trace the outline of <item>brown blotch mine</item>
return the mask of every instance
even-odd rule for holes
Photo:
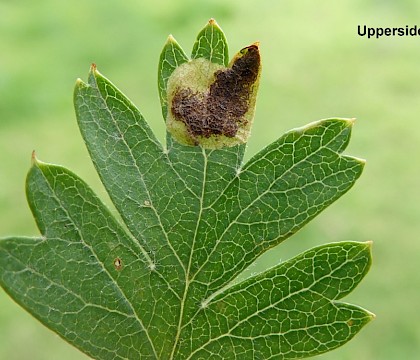
[[[257,80],[260,66],[260,57],[259,50],[257,45],[252,45],[241,50],[242,55],[235,60],[230,68],[217,71],[215,74],[215,80],[210,86],[209,91],[204,94],[195,93],[190,89],[178,89],[173,97],[171,110],[174,118],[185,123],[190,133],[193,137],[200,136],[208,138],[212,135],[224,135],[227,137],[235,137],[240,125],[245,125],[247,121],[242,118],[249,109],[250,98],[252,95],[252,87]]]
[[[123,263],[122,265],[122,261],[118,256],[114,261],[113,263],[116,270],[119,271],[122,269]]]

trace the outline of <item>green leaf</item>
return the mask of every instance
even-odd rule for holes
[[[372,315],[359,307],[334,301],[351,292],[368,271],[370,264],[370,243],[347,242],[327,245],[312,249],[263,273],[248,279],[221,292],[214,294],[203,302],[201,307],[184,326],[183,333],[179,348],[185,350],[180,358],[211,358],[218,359],[235,358],[240,354],[241,358],[254,359],[265,359],[271,356],[288,359],[301,358],[318,354],[339,346],[351,339],[364,325],[372,319]]]
[[[267,250],[285,240],[352,187],[363,170],[364,161],[341,154],[349,142],[353,120],[327,119],[290,131],[242,165],[245,145],[213,150],[179,144],[168,135],[166,149],[160,144],[137,108],[107,79],[92,66],[87,83],[77,81],[74,99],[79,128],[96,169],[119,215],[119,220],[106,208],[85,182],[64,167],[42,163],[34,158],[27,179],[27,199],[41,234],[38,238],[9,238],[0,240],[0,284],[20,305],[67,341],[95,359],[290,359],[308,357],[334,349],[351,339],[374,316],[364,309],[337,301],[355,288],[367,272],[371,263],[370,244],[349,242],[330,244],[313,249],[262,273],[240,282],[234,279]],[[224,34],[213,20],[199,34],[192,56],[226,66],[228,50]],[[167,86],[173,71],[190,60],[171,36],[163,49],[159,65],[159,90],[163,116],[167,114]]]
[[[227,42],[225,36],[223,32],[214,19],[210,19],[208,23],[198,35],[192,51],[192,59],[205,58],[213,63],[221,65],[228,66],[229,61],[228,48]]]
[[[166,43],[165,44],[160,57],[158,72],[158,82],[159,96],[161,104],[163,118],[166,119],[167,113],[167,84],[170,77],[174,70],[179,66],[184,63],[188,62],[188,57],[180,46],[176,41],[174,37],[170,35]]]

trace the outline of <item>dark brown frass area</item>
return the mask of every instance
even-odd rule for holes
[[[250,101],[253,91],[253,86],[258,79],[260,64],[260,57],[258,45],[252,45],[241,50],[237,58],[230,68],[215,72],[215,80],[210,86],[209,91],[205,93],[197,93],[188,88],[182,89],[178,88],[172,100],[171,111],[175,120],[182,121],[187,126],[188,130],[193,137],[201,136],[209,138],[212,135],[224,135],[228,137],[234,137],[236,134],[240,125],[245,125],[246,121],[243,117],[249,109]]]

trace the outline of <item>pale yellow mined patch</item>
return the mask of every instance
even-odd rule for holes
[[[254,43],[251,47],[245,48],[235,55],[230,64],[227,68],[221,65],[215,64],[203,58],[195,59],[181,65],[174,71],[169,79],[167,87],[168,101],[168,112],[166,121],[167,129],[175,140],[183,145],[196,146],[200,146],[207,149],[216,149],[238,145],[246,142],[249,136],[255,110],[256,94],[258,86],[260,73],[260,66],[258,48]],[[232,67],[237,59],[242,59],[252,46],[252,51],[257,52],[258,64],[257,71],[254,64],[254,82],[247,88],[248,92],[247,107],[241,107],[247,109],[242,112],[238,122],[236,122],[235,129],[230,129],[230,134],[226,131],[207,131],[203,136],[203,132],[192,131],[191,125],[182,120],[184,118],[175,118],[176,113],[173,109],[173,103],[184,104],[183,102],[174,101],[176,94],[184,91],[195,98],[194,102],[188,103],[183,109],[192,109],[198,111],[193,116],[201,120],[199,108],[207,109],[206,105],[214,106],[221,103],[220,109],[224,109],[224,102],[214,101],[215,97],[208,97],[210,88],[215,82],[216,78],[215,74],[222,72],[232,72]],[[211,112],[212,121],[225,129],[225,125],[219,124],[228,124],[222,120],[227,118],[230,113],[224,112],[218,112],[218,110]],[[232,99],[230,89],[224,86],[222,90],[223,94],[223,99]],[[212,103],[203,101],[206,97],[212,99]],[[202,119],[209,119],[208,114],[204,114]],[[230,104],[239,104],[230,100]],[[218,123],[219,115],[222,122]],[[220,97],[220,85],[218,89]],[[199,129],[205,129],[200,126]]]
[[[168,103],[168,112],[166,122],[167,129],[171,134],[175,140],[184,145],[196,146],[198,141],[200,146],[207,147],[202,144],[210,139],[201,139],[193,138],[189,132],[187,127],[184,123],[173,118],[171,111],[171,105],[176,91],[180,88],[184,89],[188,88],[195,93],[203,94],[207,92],[211,84],[215,79],[214,75],[216,71],[226,68],[224,66],[210,62],[209,60],[202,58],[194,59],[177,67],[170,77],[167,85]]]
[[[203,92],[207,91],[209,87],[214,80],[214,73],[217,71],[226,68],[224,66],[213,63],[208,60],[203,58],[194,59],[177,67],[170,77],[167,85],[168,99],[169,101],[173,96],[173,92],[177,87],[190,88],[192,91]]]

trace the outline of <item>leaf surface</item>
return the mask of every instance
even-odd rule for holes
[[[0,241],[0,284],[20,305],[74,346],[96,359],[288,359],[308,357],[334,349],[351,339],[372,317],[371,313],[356,306],[337,301],[354,289],[368,271],[371,261],[370,244],[349,242],[325,245],[308,251],[267,271],[238,283],[233,280],[268,249],[281,243],[351,188],[363,170],[364,161],[341,154],[349,142],[353,120],[327,119],[290,131],[243,164],[245,145],[215,150],[181,145],[168,136],[166,148],[159,143],[141,114],[131,101],[92,66],[87,83],[78,80],[74,94],[75,107],[80,130],[96,169],[121,219],[117,220],[82,179],[63,167],[43,163],[35,159],[27,177],[27,195],[29,204],[41,234],[40,238],[8,238]],[[202,58],[226,67],[229,61],[226,38],[213,19],[199,34],[191,56],[192,60]],[[175,69],[190,60],[174,38],[170,36],[161,54],[158,72],[158,85],[163,117],[169,112],[166,98],[168,80]]]

